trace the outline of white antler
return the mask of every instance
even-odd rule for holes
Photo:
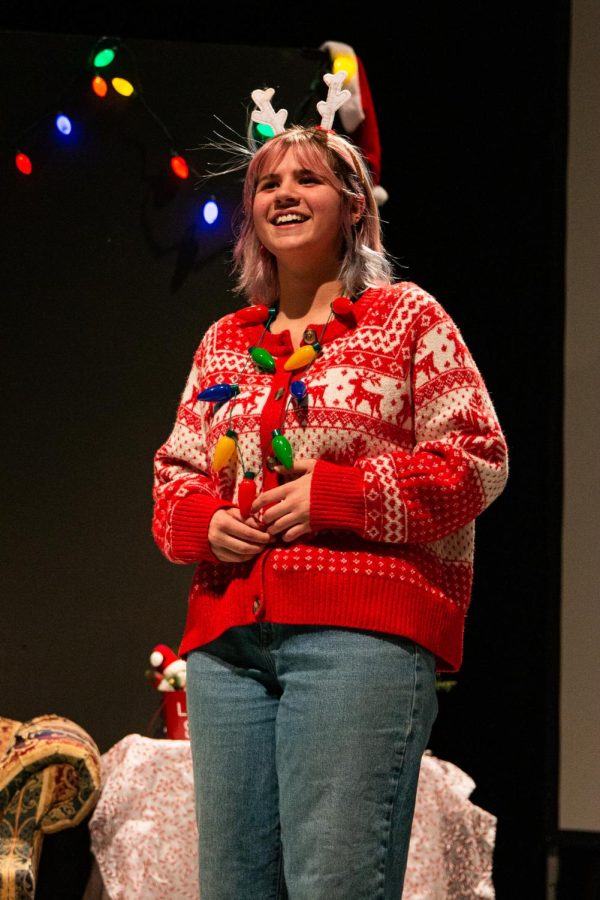
[[[287,117],[287,110],[281,109],[276,112],[270,102],[275,92],[273,88],[269,88],[265,90],[257,89],[252,92],[251,96],[258,109],[252,112],[251,119],[256,123],[270,126],[273,130],[275,134],[281,134],[285,129],[285,124]]]
[[[321,128],[329,131],[332,127],[336,111],[351,97],[351,91],[342,89],[342,85],[347,77],[347,73],[341,70],[334,74],[328,73],[323,76],[324,81],[328,87],[328,95],[326,100],[317,102],[317,110],[322,116]]]

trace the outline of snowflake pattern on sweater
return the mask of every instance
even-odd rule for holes
[[[507,476],[507,447],[485,384],[454,322],[433,297],[413,283],[403,282],[380,289],[368,289],[354,305],[354,321],[332,320],[325,333],[323,349],[306,374],[284,372],[283,364],[292,351],[289,333],[265,334],[261,344],[276,357],[276,374],[246,368],[230,420],[230,403],[212,404],[195,400],[198,392],[217,382],[236,383],[247,361],[248,347],[259,342],[264,326],[242,324],[233,312],[209,327],[196,354],[170,437],[156,454],[153,533],[160,549],[174,563],[199,563],[190,594],[188,619],[180,652],[184,653],[217,637],[228,628],[261,620],[352,627],[407,635],[435,653],[440,671],[456,671],[461,663],[464,622],[471,596],[475,518],[502,492]],[[289,404],[283,427],[297,458],[317,458],[311,485],[311,535],[286,545],[281,539],[253,560],[238,564],[219,563],[207,542],[210,518],[221,506],[233,506],[243,471],[236,454],[220,473],[210,471],[215,444],[229,427],[236,429],[246,468],[255,471],[258,491],[278,485],[278,476],[266,467],[273,427],[280,427],[291,379],[302,377],[309,391],[309,405]]]

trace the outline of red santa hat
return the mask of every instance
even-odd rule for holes
[[[374,186],[374,194],[378,206],[382,206],[388,199],[388,194],[380,184],[381,166],[381,148],[378,125],[372,97],[364,66],[350,45],[334,41],[326,41],[319,49],[329,51],[335,69],[336,60],[339,60],[339,68],[343,69],[345,64],[351,71],[344,87],[351,92],[351,98],[339,109],[338,113],[345,131],[362,151],[370,167]]]
[[[160,644],[155,646],[149,658],[151,665],[160,672],[163,674],[166,668],[179,659],[172,649],[163,644]]]

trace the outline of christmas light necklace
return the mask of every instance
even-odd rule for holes
[[[231,426],[235,404],[240,393],[240,381],[249,364],[253,362],[260,371],[273,373],[277,370],[274,357],[260,345],[278,312],[277,306],[268,307],[263,304],[257,304],[236,312],[237,318],[247,324],[258,324],[264,321],[265,326],[257,344],[248,347],[249,357],[235,383],[218,383],[210,386],[197,395],[197,399],[217,404],[230,402],[229,421],[226,433],[219,438],[215,448],[212,464],[213,471],[217,472],[226,466],[237,449],[244,475],[238,489],[238,505],[243,518],[249,517],[251,506],[256,496],[256,473],[246,468],[236,432]],[[305,369],[304,376],[322,350],[322,342],[327,328],[333,316],[347,317],[352,310],[353,301],[345,296],[335,297],[330,306],[331,312],[321,331],[318,340],[311,344],[305,344],[291,354],[283,366],[285,371],[295,371]],[[305,382],[297,378],[288,385],[290,392],[279,427],[273,430],[271,443],[274,455],[286,469],[293,468],[293,451],[290,443],[283,433],[284,423],[290,403],[295,400],[298,405],[307,403],[309,394]]]

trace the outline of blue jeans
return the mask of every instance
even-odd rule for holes
[[[437,712],[434,654],[406,638],[373,631],[335,627],[258,623],[233,628],[188,655],[187,696],[196,793],[201,900],[399,900],[402,892],[420,764]]]

